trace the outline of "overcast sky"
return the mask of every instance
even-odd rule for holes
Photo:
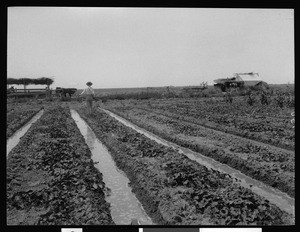
[[[198,85],[204,80],[213,85],[213,80],[219,78],[225,78],[237,72],[258,72],[261,78],[269,83],[294,83],[294,9],[220,9],[198,8],[71,8],[45,7],[9,7],[8,12],[8,23],[7,76],[17,78],[23,77],[34,78],[45,76],[49,77],[54,76],[55,81],[52,87],[60,86],[65,87],[84,88],[87,81],[93,82],[93,88],[151,87],[160,86],[175,86]]]

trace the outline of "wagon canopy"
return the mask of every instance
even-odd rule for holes
[[[50,85],[55,81],[51,78],[46,77],[43,77],[35,79],[29,78],[17,78],[19,79],[13,78],[7,78],[7,84],[12,85],[12,84],[21,85],[27,85],[31,84],[38,85]]]
[[[26,85],[31,84],[32,80],[33,79],[27,78],[18,78],[20,79],[12,78],[8,78],[7,80],[7,84],[10,85],[14,84],[19,85]]]
[[[236,78],[240,79],[240,80],[245,82],[250,81],[262,81],[262,78],[258,75],[260,74],[252,72],[250,73],[235,73],[234,76]]]
[[[258,73],[238,73],[234,74],[238,77],[240,77],[243,81],[245,87],[263,87],[268,88],[268,84],[262,80]]]
[[[12,84],[19,85],[24,85],[24,90],[26,86],[30,84],[37,85],[45,85],[49,86],[50,85],[55,81],[51,78],[46,77],[43,77],[35,79],[31,78],[7,78],[7,85],[14,85]]]

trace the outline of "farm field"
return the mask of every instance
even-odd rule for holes
[[[156,134],[168,140],[201,153],[241,171],[246,174],[271,186],[289,194],[290,196],[294,196],[295,187],[294,176],[294,152],[290,150],[294,145],[294,130],[288,119],[279,119],[275,117],[275,112],[269,113],[254,108],[250,110],[245,108],[245,112],[238,111],[238,106],[219,102],[212,103],[211,100],[205,101],[188,100],[181,99],[181,101],[175,100],[153,100],[137,101],[133,100],[121,101],[112,101],[106,104],[105,108],[109,109],[113,112]],[[264,119],[266,114],[273,116],[273,122],[268,125],[274,131],[279,130],[283,130],[290,134],[291,140],[289,149],[283,149],[279,146],[275,146],[272,142],[268,143],[261,139],[261,132],[251,133],[251,139],[243,135],[251,132],[246,130],[239,133],[230,133],[230,128],[226,122],[239,118],[240,122],[247,124],[254,129],[259,125],[264,126]],[[286,134],[278,134],[277,141],[284,140]],[[247,110],[250,115],[251,110],[257,110],[256,116],[247,116]],[[225,120],[219,120],[218,124],[209,119],[219,117]],[[287,112],[285,115],[282,109],[277,115],[284,117],[288,117]],[[204,121],[200,115],[203,115]],[[241,120],[244,116],[244,122]]]
[[[157,93],[162,94],[168,92],[167,88],[169,88],[170,92],[174,93],[175,95],[179,95],[183,92],[181,91],[188,86],[167,86],[163,87],[146,87],[124,88],[95,88],[94,90],[96,95],[98,96],[105,95],[107,96],[117,94],[130,94],[145,93],[149,92],[150,93]],[[279,90],[285,92],[294,92],[294,84],[284,85],[285,84],[279,85],[274,85],[270,84],[271,89],[275,90]],[[208,85],[208,87],[204,92],[208,94],[209,95],[215,94],[216,95],[220,94],[222,97],[222,93],[218,91],[216,91],[215,87],[211,85]],[[81,93],[83,89],[77,89],[77,94]],[[189,86],[192,87],[196,87],[194,86]]]
[[[90,157],[90,152],[84,140],[71,116],[68,108],[63,108],[58,105],[54,107],[48,107],[40,119],[29,129],[20,142],[10,153],[7,159],[7,225],[44,225],[93,224],[114,224],[111,218],[109,208],[109,204],[104,200],[106,188],[102,180],[102,175],[96,170]]]
[[[175,149],[160,144],[124,125],[99,108],[107,109],[169,141],[198,152],[226,164],[287,194],[294,197],[294,162],[293,139],[285,139],[291,144],[286,147],[269,142],[229,133],[198,122],[194,114],[183,113],[180,109],[176,115],[171,106],[177,103],[183,105],[183,110],[206,106],[210,103],[193,99],[179,99],[142,100],[108,101],[101,104],[96,103],[94,115],[87,115],[84,103],[74,101],[66,102],[45,102],[41,104],[45,111],[39,120],[32,125],[16,147],[7,156],[7,225],[57,225],[80,224],[114,225],[107,196],[111,190],[106,187],[101,170],[96,169],[88,146],[69,111],[74,109],[89,126],[99,141],[105,145],[119,169],[125,173],[129,180],[133,192],[155,224],[164,225],[294,225],[294,215],[286,212],[265,198],[242,186],[230,175],[206,167],[182,154]],[[293,136],[293,129],[286,124],[275,125],[278,115],[288,121],[288,114],[275,112],[267,115],[273,118],[275,132],[282,127]],[[216,116],[218,109],[213,108],[209,110],[203,110],[203,114]],[[247,113],[236,116],[241,122]],[[255,122],[260,123],[259,118],[251,117]],[[257,111],[259,116],[264,115],[263,111]],[[220,127],[224,124],[219,123],[216,127]],[[13,106],[8,104],[8,109]]]
[[[140,101],[126,101],[125,105],[132,106],[135,108],[140,108],[166,116],[194,123],[236,135],[270,144],[287,149],[294,150],[294,131],[290,122],[293,108],[280,108],[273,105],[266,106],[256,105],[251,107],[241,98],[235,98],[234,104],[227,104],[219,99],[215,100],[210,99],[206,100],[182,99],[175,99]]]
[[[7,105],[7,119],[6,123],[7,127],[6,134],[6,139],[13,135],[13,133],[14,133],[26,123],[36,114],[42,109],[42,106],[32,102],[28,102],[24,103],[12,103]]]
[[[228,175],[207,168],[179,153],[175,150],[158,144],[133,130],[125,126],[105,113],[97,110],[93,117],[87,117],[83,109],[77,108],[78,112],[87,122],[94,131],[98,137],[109,149],[117,164],[117,166],[125,172],[132,182],[133,190],[144,204],[146,211],[154,220],[157,224],[166,224],[183,225],[196,224],[229,225],[244,224],[265,225],[287,223],[291,218],[269,202],[269,201],[240,186]]]

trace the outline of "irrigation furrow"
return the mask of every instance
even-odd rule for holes
[[[154,224],[149,217],[145,212],[141,204],[136,197],[129,185],[130,182],[125,173],[118,169],[115,164],[109,152],[105,146],[97,139],[93,131],[83,119],[79,115],[75,110],[71,110],[71,114],[77,125],[81,133],[84,137],[89,148],[92,154],[92,158],[95,164],[95,166],[103,175],[103,181],[110,190],[110,194],[106,197],[106,201],[110,203],[110,209],[112,218],[117,225],[129,225],[133,219],[137,219],[143,224]]]
[[[191,124],[177,120],[169,119],[165,116],[153,114],[147,112],[139,109],[135,109],[123,112],[122,108],[117,110],[113,108],[109,108],[113,112],[133,122],[137,125],[145,129],[154,133],[167,140],[207,156],[241,171],[242,173],[288,194],[292,197],[295,195],[294,154],[286,153],[281,152],[275,149],[271,149],[266,146],[257,146],[252,143],[237,139],[233,139],[231,135],[227,135],[202,127],[202,129]]]
[[[16,105],[14,109],[7,112],[6,127],[6,137],[7,139],[12,136],[17,131],[21,128],[28,122],[39,112],[43,109],[43,107],[35,105],[28,105],[24,104],[26,105]]]
[[[7,225],[87,225],[95,224],[99,225],[108,224],[114,224],[110,215],[109,204],[104,200],[107,189],[102,180],[102,174],[94,167],[90,152],[68,109],[61,106],[54,106],[46,110],[36,123],[33,124],[14,149],[12,150],[7,158],[6,181]]]
[[[279,208],[268,200],[235,182],[232,176],[213,169],[209,169],[177,151],[173,148],[162,145],[148,138],[142,134],[125,125],[101,110],[96,110],[93,115],[88,116],[84,107],[78,107],[78,111],[80,115],[89,125],[95,133],[98,139],[105,144],[111,153],[118,167],[126,173],[130,180],[134,191],[145,208],[146,212],[159,224],[186,225],[212,225],[271,225],[294,224],[294,217]]]

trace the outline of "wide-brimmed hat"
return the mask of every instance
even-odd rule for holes
[[[86,84],[87,86],[91,86],[92,84],[92,82],[87,82]]]

